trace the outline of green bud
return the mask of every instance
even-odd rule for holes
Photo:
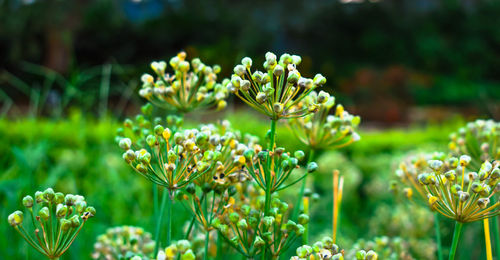
[[[306,225],[309,221],[309,216],[305,214],[300,214],[298,218],[298,223],[302,225]]]
[[[64,194],[60,192],[56,192],[58,193],[55,193],[55,198],[54,200],[55,204],[60,204],[64,203]]]
[[[29,196],[25,196],[22,201],[23,205],[27,208],[32,208],[34,203],[34,201],[32,197],[28,195]]]
[[[156,140],[157,142],[156,136],[152,135],[148,135],[146,138],[146,140],[147,144],[151,147],[154,147],[156,144]]]
[[[43,194],[41,191],[37,191],[36,193],[35,191],[35,199],[36,203],[42,203],[44,201]]]
[[[60,220],[61,228],[61,229],[63,232],[67,232],[71,227],[71,221],[63,218],[63,219]]]
[[[79,227],[80,223],[80,222],[77,215],[74,215],[69,219],[71,223],[71,227],[74,228],[75,228]]]
[[[234,224],[238,222],[239,220],[239,214],[235,212],[231,213],[229,216],[229,220]]]
[[[191,244],[190,241],[186,240],[179,240],[177,243],[177,249],[178,249],[180,253],[185,253],[187,250],[191,248]]]
[[[281,114],[283,111],[284,107],[282,103],[277,102],[273,104],[273,111],[276,113]]]
[[[68,211],[68,207],[67,206],[62,204],[58,204],[56,210],[56,216],[57,218],[61,218],[65,216],[66,215]]]
[[[247,221],[243,218],[242,219],[241,218],[239,222],[238,220],[238,228],[245,229],[249,228],[248,227]]]
[[[23,220],[23,212],[19,211],[16,211],[14,212],[8,216],[8,222],[11,226],[15,227],[21,224]]]
[[[130,149],[130,148],[132,144],[131,139],[127,138],[122,138],[119,142],[119,147],[124,150],[126,150]]]
[[[50,202],[52,202],[55,196],[54,190],[51,188],[46,189],[43,193],[43,197]]]
[[[359,250],[361,251],[357,251],[356,254],[356,259],[359,260],[365,260],[366,258],[366,254],[367,254],[365,250]]]
[[[310,162],[307,166],[307,172],[310,173],[314,172],[318,169],[318,165],[314,162]]]
[[[156,125],[154,129],[154,131],[155,135],[159,136],[162,135],[165,129],[164,127],[160,125]]]
[[[38,214],[42,219],[46,221],[46,219],[47,221],[50,215],[50,212],[48,207],[44,207],[39,210]]]
[[[286,224],[286,230],[289,232],[296,231],[297,229],[297,225],[294,221],[290,220],[288,220],[288,222]]]
[[[263,247],[265,245],[265,241],[259,236],[256,236],[254,242],[254,247],[257,248]]]
[[[281,65],[277,65],[274,67],[273,74],[278,77],[282,75],[284,73],[284,69]]]
[[[82,214],[86,208],[87,206],[86,202],[82,200],[77,202],[76,202],[75,206],[76,210],[79,214]]]
[[[300,161],[301,161],[305,158],[305,154],[304,153],[302,150],[298,150],[294,153],[294,157],[298,159]]]

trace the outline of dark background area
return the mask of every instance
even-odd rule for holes
[[[40,107],[39,114],[50,114],[50,104],[64,102],[67,90],[72,88],[74,97],[70,103],[87,113],[98,114],[95,104],[107,99],[112,112],[125,107],[121,101],[125,89],[136,89],[141,74],[149,71],[148,64],[153,60],[168,59],[180,50],[186,50],[190,57],[200,56],[206,64],[220,64],[223,70],[220,77],[229,77],[233,67],[244,56],[254,57],[254,62],[262,63],[264,52],[271,50],[279,54],[287,52],[303,56],[301,72],[308,77],[320,72],[328,78],[328,90],[355,113],[360,114],[364,120],[383,123],[403,123],[427,119],[440,120],[457,112],[467,116],[485,115],[498,119],[500,94],[500,2],[490,0],[423,0],[419,1],[399,0],[361,1],[357,0],[267,1],[140,0],[136,1],[102,0],[85,0],[67,1],[1,0],[0,5],[0,63],[3,68],[0,80],[2,88],[1,102],[20,106],[32,102],[33,88],[41,96],[50,74],[57,75],[47,94],[47,107]],[[101,90],[105,73],[109,74],[109,83],[104,96]],[[3,107],[12,114],[23,113],[26,109],[14,109]],[[128,98],[136,99],[135,90],[132,95]]]

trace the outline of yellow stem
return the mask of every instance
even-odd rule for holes
[[[492,260],[492,252],[490,235],[489,226],[489,219],[485,219],[483,220],[485,237],[486,250],[487,260]]]

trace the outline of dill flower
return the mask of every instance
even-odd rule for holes
[[[345,251],[333,242],[333,239],[329,237],[326,237],[321,240],[315,243],[311,246],[307,245],[302,245],[296,249],[296,255],[292,256],[291,260],[314,260],[319,259],[344,260]],[[345,259],[370,260],[377,260],[379,255],[372,250],[367,251],[363,250],[356,251],[354,258],[353,255]]]
[[[427,202],[427,194],[424,188],[420,183],[418,179],[419,175],[430,170],[428,162],[431,160],[441,160],[444,162],[442,168],[446,172],[457,167],[458,160],[453,157],[446,161],[447,155],[441,152],[435,152],[431,153],[421,153],[414,155],[409,155],[400,163],[398,168],[396,171],[396,175],[399,181],[404,187],[402,192],[406,198],[413,200],[415,196],[414,195],[416,192],[418,201]]]
[[[299,159],[303,159],[303,151],[297,151],[292,155],[283,148],[278,147],[272,152],[266,150],[250,149],[246,151],[244,155],[246,158],[246,168],[249,174],[259,186],[263,190],[272,194],[273,193],[291,186],[317,170],[318,166],[315,162],[311,162],[306,166],[305,173],[301,176],[288,182],[287,181],[292,175],[293,171],[299,167]]]
[[[228,91],[219,83],[217,83],[217,75],[221,69],[218,65],[211,66],[205,65],[198,57],[190,61],[186,61],[186,52],[179,52],[177,56],[170,58],[169,65],[174,70],[172,74],[167,73],[167,63],[164,61],[156,61],[151,63],[151,67],[157,76],[155,77],[149,74],[144,74],[141,78],[143,85],[138,94],[145,98],[150,102],[155,105],[162,108],[180,113],[185,113],[214,106],[218,109],[224,109],[227,104],[225,100],[228,95]]]
[[[497,192],[500,190],[499,178],[500,176],[499,161],[493,161],[492,163],[485,161],[477,171],[478,172],[465,170],[471,160],[470,156],[464,155],[458,159],[454,158],[459,162],[457,166],[447,171],[444,170],[444,162],[440,160],[431,160],[427,163],[433,172],[427,173],[423,173],[418,176],[419,183],[423,186],[427,195],[427,200],[430,208],[437,211],[442,215],[462,223],[472,222],[496,216],[500,213],[500,203],[496,202],[492,204],[490,202],[493,196],[498,196]]]
[[[23,211],[17,210],[8,216],[8,223],[36,250],[50,259],[57,259],[69,248],[88,219],[94,216],[96,211],[93,207],[87,206],[84,196],[68,194],[66,195],[60,192],[55,192],[51,187],[42,192],[37,190],[34,198],[28,195],[23,198],[22,202],[24,206],[29,212],[31,223],[26,225],[32,226],[32,229],[23,225],[24,217]]]
[[[264,71],[256,71],[252,72],[252,60],[248,57],[243,58],[240,65],[235,66],[233,75],[230,80],[226,80],[222,83],[228,90],[236,95],[243,101],[254,109],[274,120],[282,118],[289,118],[300,117],[315,112],[318,108],[318,104],[310,104],[310,106],[299,109],[293,109],[294,106],[300,102],[310,93],[315,89],[326,83],[326,78],[318,73],[313,79],[302,77],[296,67],[301,63],[301,57],[296,55],[284,54],[278,59],[274,53],[267,52],[265,56],[266,60],[263,65]]]
[[[287,203],[281,201],[276,197],[272,199],[270,214],[266,216],[262,211],[263,205],[262,200],[265,199],[261,196],[253,196],[248,203],[244,200],[239,200],[231,205],[227,205],[227,210],[212,224],[226,242],[240,253],[248,258],[252,258],[259,254],[263,253],[264,249],[268,248],[272,258],[275,259],[289,248],[303,234],[305,229],[303,225],[307,224],[309,219],[306,215],[302,215],[297,223],[289,219],[290,212]]]
[[[173,191],[177,190],[184,187],[196,179],[209,171],[209,169],[215,165],[213,154],[214,145],[210,143],[209,138],[207,134],[196,129],[190,129],[181,131],[174,133],[168,128],[159,125],[154,127],[153,133],[148,135],[145,140],[148,146],[142,147],[132,143],[131,139],[125,138],[120,140],[119,145],[125,152],[122,157],[135,171],[154,183],[166,187],[173,197]],[[134,151],[134,145],[139,147]]]
[[[128,226],[119,226],[107,229],[105,234],[98,236],[95,244],[94,245],[94,251],[92,254],[92,259],[104,259],[108,260],[129,259],[133,257],[137,257],[140,259],[152,259],[155,246],[155,241],[152,240],[151,234],[140,227]]]
[[[383,236],[379,237],[376,237],[370,240],[359,239],[352,247],[352,250],[346,254],[346,259],[356,259],[356,256],[361,255],[368,250],[368,251],[377,252],[377,254],[380,259],[395,260],[412,260],[414,259],[409,252],[408,244],[404,240],[399,237],[394,237]]]
[[[477,120],[473,122],[469,122],[466,126],[459,129],[457,133],[452,133],[450,136],[449,148],[454,156],[458,156],[464,154],[471,156],[471,162],[468,167],[479,168],[482,162],[500,159],[500,123],[493,120]]]
[[[295,105],[292,110],[299,111],[318,104],[318,111],[313,114],[309,114],[303,117],[295,118],[287,121],[289,127],[297,138],[306,145],[315,150],[324,149],[335,149],[343,147],[360,140],[360,137],[356,130],[360,122],[360,117],[349,114],[340,104],[335,107],[333,116],[329,114],[335,104],[335,97],[330,97],[328,93],[321,91],[319,93],[312,91],[304,100]]]
[[[174,242],[165,248],[165,250],[160,250],[156,258],[158,260],[172,260],[176,259],[185,260],[194,260],[196,259],[196,255],[193,250],[194,250],[192,245],[190,241],[186,240],[181,240]]]

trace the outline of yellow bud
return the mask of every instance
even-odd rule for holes
[[[186,56],[186,52],[182,51],[178,53],[177,56],[181,61],[185,60]]]
[[[167,141],[168,141],[171,135],[171,130],[169,128],[165,128],[162,134],[163,138]]]
[[[344,108],[340,103],[338,106],[337,104],[335,115],[342,118],[343,116]]]
[[[439,199],[435,196],[430,196],[428,200],[429,204],[432,208],[435,208],[435,205],[438,200]]]
[[[455,142],[450,142],[449,144],[449,148],[450,150],[454,150],[458,147],[457,146]]]
[[[244,156],[239,156],[238,161],[240,164],[245,164],[246,162],[246,160]]]

